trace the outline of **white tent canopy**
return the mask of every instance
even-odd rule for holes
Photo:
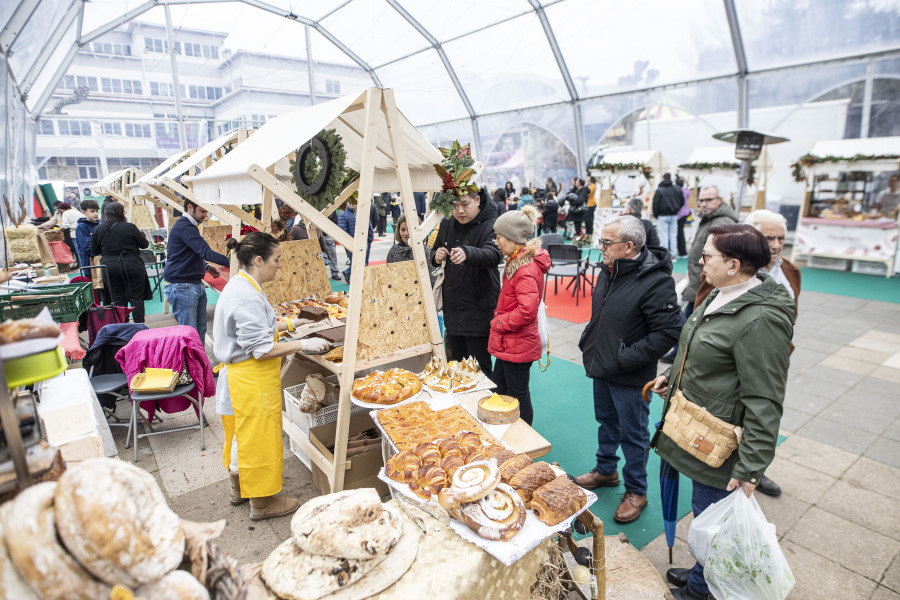
[[[820,158],[829,157],[840,157],[848,160],[836,162],[832,161],[817,163],[816,168],[826,170],[831,166],[836,170],[869,171],[878,172],[894,169],[900,169],[900,159],[895,157],[900,156],[900,137],[883,137],[879,138],[832,140],[816,142],[809,153]],[[858,156],[892,156],[896,158],[878,160],[850,160]]]
[[[362,133],[365,129],[365,110],[351,110],[356,103],[361,106],[366,93],[346,96],[324,103],[301,109],[270,120],[252,136],[210,167],[194,177],[183,177],[184,181],[191,182],[198,201],[205,204],[257,204],[263,201],[263,187],[247,173],[255,164],[265,169],[276,164],[322,130],[334,128],[341,137],[347,154],[346,167],[359,171],[361,166]],[[405,146],[413,188],[418,191],[436,191],[440,189],[440,181],[432,165],[441,161],[442,156],[401,113],[399,133],[401,142]],[[400,191],[400,185],[396,175],[395,163],[386,122],[377,118],[375,125],[377,131],[374,190],[380,192]]]

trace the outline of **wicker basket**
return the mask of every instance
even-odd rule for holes
[[[682,449],[706,464],[714,468],[719,468],[738,446],[741,428],[727,423],[685,398],[678,389],[672,397],[663,425],[663,433],[673,441]]]

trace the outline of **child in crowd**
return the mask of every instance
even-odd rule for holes
[[[99,205],[95,200],[84,200],[81,207],[84,216],[78,220],[75,237],[75,244],[80,267],[87,267],[91,266],[91,260],[93,256],[91,248],[91,241],[94,230],[99,224],[100,220]],[[82,274],[89,277],[86,271]]]

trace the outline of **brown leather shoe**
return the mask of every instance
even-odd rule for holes
[[[588,489],[595,489],[601,487],[615,487],[619,485],[619,476],[617,471],[610,475],[603,475],[594,470],[592,470],[587,473],[581,475],[575,478],[575,483],[581,487]]]
[[[642,510],[647,506],[647,495],[640,496],[630,491],[626,491],[618,508],[614,515],[614,520],[619,523],[623,524],[632,522],[638,519]]]
[[[297,499],[289,497],[273,496],[266,497],[250,498],[251,509],[250,514],[251,521],[255,521],[280,517],[292,514],[300,507],[300,503]]]

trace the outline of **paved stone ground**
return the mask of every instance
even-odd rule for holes
[[[783,487],[784,494],[776,499],[756,494],[767,517],[775,523],[781,544],[797,580],[791,599],[885,600],[900,597],[900,428],[900,305],[811,292],[802,292],[782,428],[788,439],[780,445],[768,474]],[[247,504],[233,508],[228,502],[229,485],[221,462],[222,428],[210,401],[204,411],[211,426],[206,431],[206,451],[200,451],[199,431],[183,432],[140,439],[138,465],[152,473],[162,485],[172,508],[185,518],[201,521],[227,519],[227,525],[220,542],[224,551],[245,562],[259,562],[289,534],[289,518],[251,523]],[[284,492],[304,501],[316,495],[310,473],[290,452],[285,441]],[[581,364],[575,343],[584,326],[550,318],[556,356]],[[669,566],[665,538],[662,534],[642,550],[662,575]],[[690,566],[693,562],[686,549],[690,515],[679,523],[674,566]],[[194,414],[166,415],[160,429],[196,422]],[[114,428],[121,458],[132,460],[132,450],[124,450],[125,428]],[[383,259],[390,245],[390,240],[375,243],[370,260]],[[150,327],[175,324],[169,314],[147,317]]]

